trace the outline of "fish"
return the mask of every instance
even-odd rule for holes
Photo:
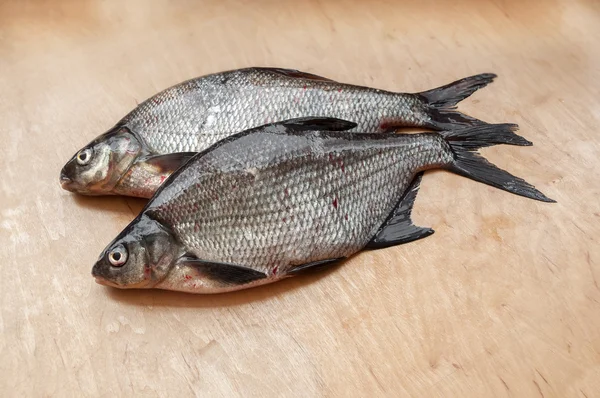
[[[486,73],[468,77],[438,88],[414,94],[398,93],[341,83],[319,76],[291,69],[254,67],[207,75],[178,84],[159,93],[140,104],[113,127],[80,149],[63,167],[60,174],[60,183],[63,189],[85,195],[120,195],[150,198],[164,181],[195,154],[236,133],[273,122],[302,117],[332,117],[352,120],[357,123],[356,131],[372,133],[388,131],[401,126],[411,126],[442,130],[461,125],[475,125],[483,122],[454,110],[457,103],[494,80],[496,74]]]
[[[91,272],[98,283],[118,288],[153,288],[203,294],[220,293],[254,287],[336,264],[364,249],[378,249],[406,243],[430,236],[434,230],[413,225],[411,211],[425,170],[440,168],[521,196],[544,202],[554,202],[529,183],[493,165],[476,151],[480,148],[501,144],[528,146],[532,143],[515,133],[517,126],[510,124],[469,126],[460,129],[412,134],[351,133],[357,123],[331,118],[300,118],[272,124],[238,133],[197,154],[171,176],[158,190],[142,211],[101,253]]]

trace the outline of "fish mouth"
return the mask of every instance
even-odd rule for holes
[[[61,173],[59,183],[60,181],[61,188],[67,191],[78,194],[88,196],[98,196],[109,195],[113,193],[107,193],[101,192],[97,193],[93,191],[86,187],[84,187],[66,175]]]
[[[91,275],[95,278],[95,282],[101,285],[113,287],[120,288],[120,286],[110,281],[103,277],[99,271],[98,265],[96,264],[92,269]]]
[[[149,288],[149,281],[145,280],[138,283],[124,284],[120,284],[109,280],[102,276],[96,267],[92,267],[92,276],[94,277],[97,284],[114,288],[123,289],[130,289]]]
[[[147,281],[143,281],[138,283],[126,285],[121,285],[110,281],[103,278],[99,276],[94,276],[95,280],[97,284],[109,287],[121,289],[141,289],[148,288],[150,287]]]
[[[96,283],[101,285],[106,286],[118,288],[122,288],[122,287],[101,277],[97,276],[94,276],[95,280]]]
[[[63,172],[65,171],[61,171],[60,178],[60,183],[62,188],[68,191],[69,191],[73,192],[74,188],[72,179]]]

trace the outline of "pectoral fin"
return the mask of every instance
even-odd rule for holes
[[[197,152],[180,152],[178,153],[174,153],[162,155],[155,155],[147,156],[142,158],[137,162],[143,162],[150,166],[156,168],[159,173],[164,174],[170,174],[189,161]]]
[[[414,203],[420,184],[422,178],[423,172],[419,172],[414,178],[396,207],[381,227],[375,236],[365,247],[370,249],[383,248],[398,245],[424,238],[434,233],[433,229],[415,226],[410,217]]]
[[[220,285],[227,286],[238,286],[245,285],[268,277],[265,273],[246,267],[238,265],[225,263],[213,262],[201,260],[193,256],[185,256],[178,260],[178,263],[195,268],[199,274],[215,282]]]
[[[302,118],[296,118],[274,123],[273,126],[277,126],[279,125],[284,127],[290,131],[298,132],[305,131],[319,130],[330,131],[343,131],[352,129],[358,126],[356,123],[342,119],[325,117],[306,117]]]

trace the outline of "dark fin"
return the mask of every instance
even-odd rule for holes
[[[419,227],[414,225],[411,219],[411,214],[415,199],[418,192],[423,174],[423,172],[418,172],[397,205],[371,241],[364,248],[373,249],[383,248],[406,243],[427,237],[434,233],[434,229]]]
[[[286,77],[306,79],[320,81],[331,82],[335,82],[335,81],[324,77],[292,69],[278,68],[271,68],[265,67],[263,68],[257,68],[255,69],[268,71],[286,76]]]
[[[514,133],[515,125],[509,124],[497,124],[464,128],[459,130],[442,132],[443,137],[447,140],[454,154],[454,161],[445,167],[455,173],[506,191],[522,196],[545,202],[556,202],[547,197],[533,186],[522,179],[496,167],[475,151],[479,148],[499,144],[529,145],[528,141]]]
[[[156,167],[160,171],[165,173],[170,172],[170,174],[186,163],[194,156],[198,153],[194,152],[181,152],[179,153],[174,153],[163,155],[154,155],[141,158],[136,162],[144,162],[150,165]]]
[[[514,132],[518,130],[518,125],[514,124],[485,124],[468,128],[460,128],[453,130],[439,132],[446,139],[452,142],[453,147],[461,147],[467,150],[474,150],[485,147],[501,144],[505,144],[521,146],[530,146],[534,144]]]
[[[185,263],[194,266],[198,271],[200,273],[206,276],[210,279],[224,285],[243,285],[268,277],[265,273],[246,267],[232,264],[212,262],[200,260],[193,256],[185,256],[178,260],[179,263]]]
[[[474,125],[485,124],[485,122],[464,114],[455,110],[457,103],[468,97],[476,91],[492,82],[497,75],[490,73],[486,73],[465,78],[441,87],[426,91],[417,94],[424,102],[429,107],[427,112],[431,119],[427,126],[439,130],[450,129],[459,125]]]
[[[429,105],[439,108],[443,108],[454,107],[461,101],[468,97],[477,90],[484,87],[493,81],[497,76],[496,74],[488,73],[484,73],[464,78],[446,85],[430,90],[419,93],[422,96],[426,98]]]
[[[345,258],[343,256],[342,258],[330,259],[313,262],[296,266],[287,272],[287,275],[293,276],[310,271],[313,271],[331,266],[339,262]]]
[[[358,126],[353,122],[341,119],[324,117],[304,117],[300,118],[291,119],[271,124],[274,126],[280,125],[292,131],[310,131],[314,130],[333,131],[343,131],[352,129]]]

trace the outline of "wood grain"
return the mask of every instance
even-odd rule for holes
[[[290,396],[335,397],[358,396],[473,397],[491,396],[600,397],[600,151],[599,138],[600,110],[600,6],[594,1],[364,1],[136,1],[7,1],[0,3],[0,243],[0,396]],[[497,147],[484,150],[491,161],[531,182],[559,203],[551,205],[527,200],[443,171],[426,173],[416,206],[416,221],[437,231],[432,237],[399,247],[361,253],[335,270],[237,293],[214,296],[195,296],[159,291],[119,291],[96,285],[89,273],[98,253],[140,211],[144,201],[121,198],[81,198],[59,189],[58,174],[64,162],[85,143],[106,130],[139,102],[176,82],[211,72],[256,65],[296,68],[346,82],[400,91],[422,91],[475,73],[496,72],[498,80],[460,105],[460,109],[491,122],[517,122],[533,148]]]

